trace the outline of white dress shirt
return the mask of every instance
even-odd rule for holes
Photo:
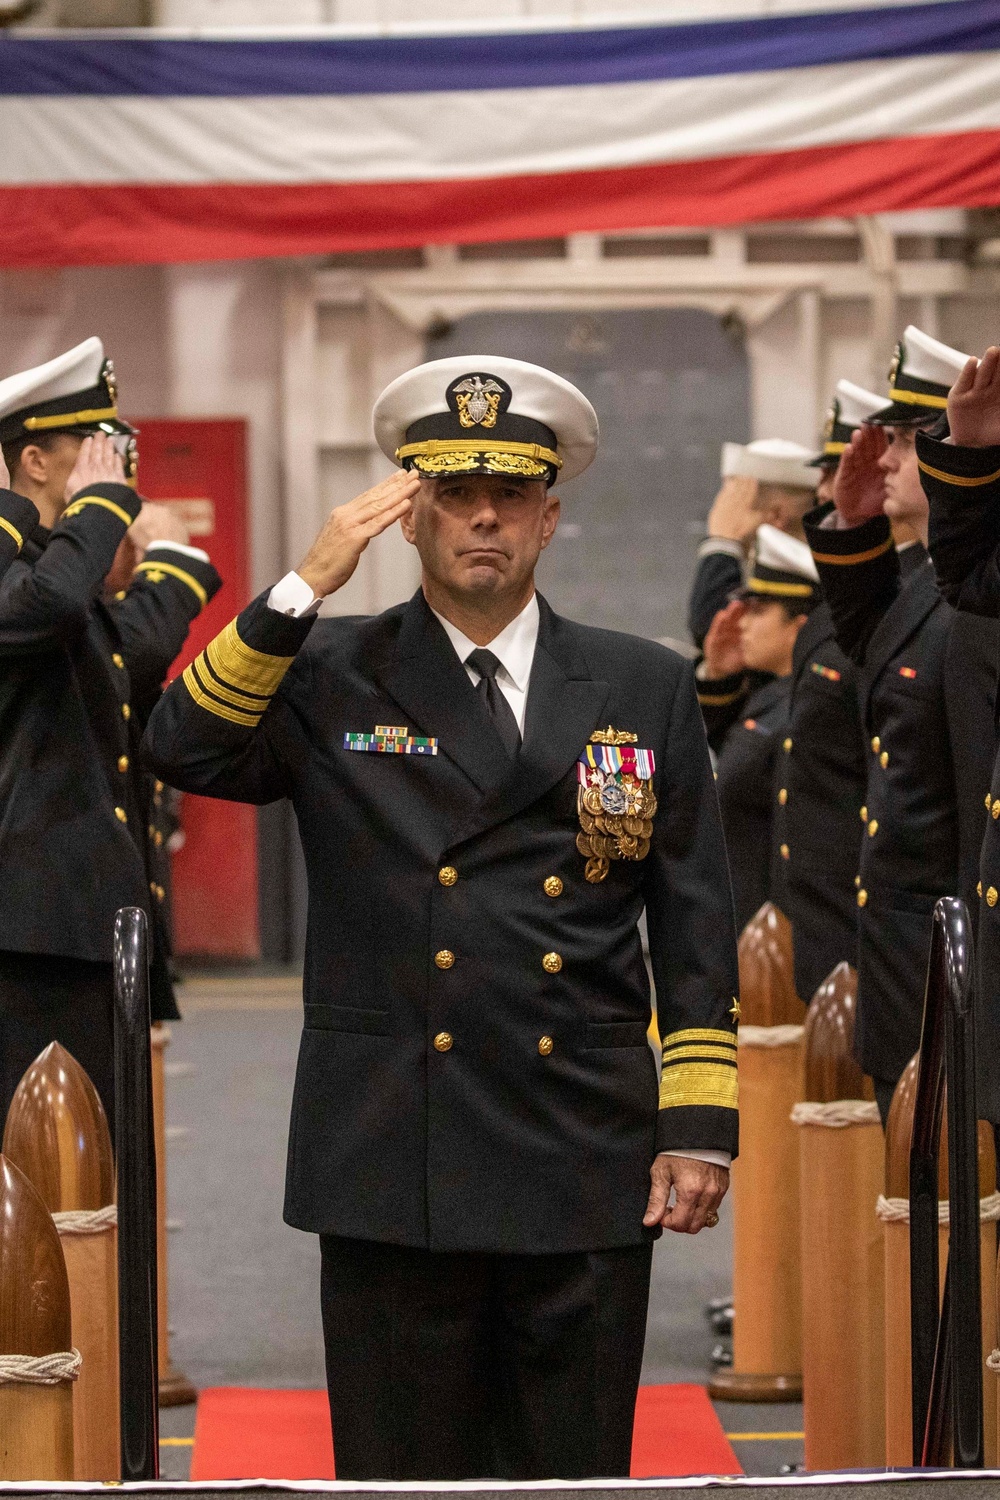
[[[523,738],[525,714],[531,672],[537,641],[540,617],[537,596],[533,594],[527,605],[487,646],[502,663],[496,674],[497,684],[512,709]],[[268,607],[294,617],[302,617],[316,612],[322,602],[298,574],[291,572],[273,587],[268,597]],[[480,681],[480,674],[467,664],[467,658],[478,646],[437,611],[433,611],[474,685]],[[666,1154],[702,1161],[729,1169],[732,1155],[727,1151],[707,1150],[676,1150]]]

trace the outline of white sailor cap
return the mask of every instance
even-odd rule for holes
[[[746,445],[725,442],[722,451],[721,474],[723,478],[736,476],[754,478],[761,482],[814,490],[819,478],[811,466],[815,451],[799,444],[778,438],[756,440]]]
[[[924,333],[913,325],[908,325],[896,348],[889,373],[889,404],[871,420],[881,425],[911,425],[938,419],[946,409],[948,393],[968,359],[968,355],[946,345]]]
[[[801,607],[802,613],[807,613],[819,602],[820,594],[818,573],[809,546],[804,542],[773,526],[766,524],[759,527],[755,534],[754,560],[746,583],[737,596],[744,599],[756,598],[777,599]]]
[[[813,464],[835,467],[850,441],[852,434],[862,425],[870,421],[891,404],[887,397],[878,395],[842,378],[837,384],[824,431],[822,452],[813,460]]]
[[[96,335],[44,364],[0,380],[0,441],[5,443],[47,432],[83,432],[133,433],[134,429],[118,416],[117,387],[111,361],[105,359],[102,341]]]
[[[382,452],[395,463],[429,477],[451,474],[479,473],[522,478],[547,478],[551,485],[577,476],[587,468],[596,453],[599,435],[597,415],[588,399],[566,379],[538,365],[492,355],[455,356],[423,364],[398,377],[380,394],[373,411],[374,434]]]

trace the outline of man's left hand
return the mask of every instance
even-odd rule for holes
[[[710,1216],[716,1214],[729,1185],[729,1171],[723,1167],[694,1159],[664,1153],[656,1156],[650,1169],[651,1189],[643,1223],[646,1228],[659,1224],[678,1233],[696,1234],[704,1228]],[[672,1189],[675,1202],[668,1207]]]

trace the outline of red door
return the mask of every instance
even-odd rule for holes
[[[248,601],[248,544],[246,486],[246,423],[241,420],[131,419],[139,429],[139,490],[144,497],[176,507],[189,525],[191,545],[205,547],[223,579],[223,587],[194,624],[186,647],[169,673],[174,678]],[[239,960],[260,957],[255,808],[185,794],[180,805],[184,844],[173,856],[173,903],[175,952],[179,955]]]

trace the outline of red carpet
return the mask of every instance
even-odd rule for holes
[[[333,1479],[334,1465],[326,1391],[217,1388],[204,1390],[199,1397],[191,1471],[191,1481],[230,1479]],[[631,1477],[664,1477],[697,1474],[737,1475],[743,1473],[702,1386],[688,1385],[641,1386],[637,1403]]]

